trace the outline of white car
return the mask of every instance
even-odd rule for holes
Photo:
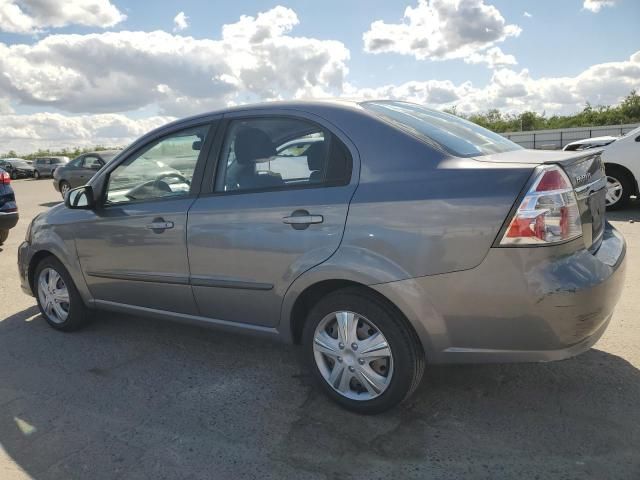
[[[605,165],[608,189],[606,199],[607,209],[621,209],[629,204],[631,196],[638,196],[640,192],[638,184],[640,180],[640,126],[605,147],[602,153],[602,158]]]

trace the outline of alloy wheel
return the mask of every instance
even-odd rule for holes
[[[40,272],[38,280],[38,295],[41,306],[45,314],[51,322],[59,324],[64,323],[68,318],[70,306],[69,293],[66,284],[58,272],[52,268],[47,267]]]
[[[621,199],[624,192],[623,186],[619,180],[611,176],[607,176],[606,206],[611,206],[616,204]]]
[[[316,364],[324,380],[339,394],[350,399],[364,401],[378,397],[388,388],[393,375],[393,356],[386,338],[373,322],[361,315],[348,311],[338,311],[325,316],[319,323],[315,331],[313,341],[313,351]]]
[[[70,185],[66,182],[62,182],[60,186],[62,196],[65,197],[67,193],[70,189]]]

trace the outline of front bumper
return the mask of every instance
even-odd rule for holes
[[[31,259],[33,255],[31,244],[25,241],[18,247],[18,268],[21,286],[21,288],[26,295],[34,296],[31,287],[28,276]]]
[[[605,331],[622,290],[626,260],[626,245],[624,239],[611,225],[607,225],[602,244],[594,254],[587,251],[581,238],[563,245],[531,248],[492,248],[479,266],[470,270],[372,286],[396,303],[414,325],[425,346],[429,360],[434,363],[468,363],[560,360],[580,353],[591,347]]]

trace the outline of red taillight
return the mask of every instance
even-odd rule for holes
[[[7,185],[11,183],[11,179],[9,174],[8,173],[3,171],[4,172],[0,173],[0,184],[2,184]]]
[[[554,169],[552,170],[548,170],[543,174],[538,183],[535,189],[536,192],[552,191],[570,189],[571,187],[565,176],[560,170]]]

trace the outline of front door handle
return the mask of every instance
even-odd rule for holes
[[[146,225],[146,228],[151,230],[155,233],[161,233],[167,229],[170,229],[174,227],[174,223],[170,221],[165,221],[161,218],[156,218],[151,223]]]
[[[300,230],[308,228],[312,224],[316,224],[323,223],[324,219],[322,215],[313,215],[309,214],[306,210],[297,210],[292,213],[292,215],[283,218],[283,223],[291,225],[295,229]]]

